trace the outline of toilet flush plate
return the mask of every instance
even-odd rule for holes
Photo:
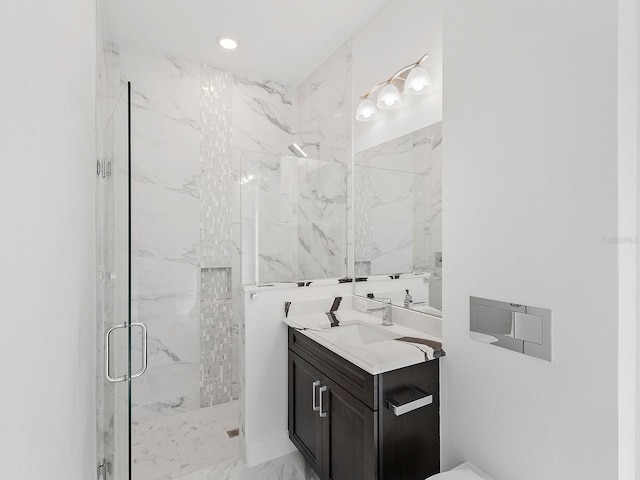
[[[551,310],[517,303],[500,301],[477,297],[470,297],[470,337],[476,339],[479,335],[471,335],[471,333],[481,334],[495,338],[490,344],[538,358],[551,361]]]

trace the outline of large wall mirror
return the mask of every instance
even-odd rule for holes
[[[390,298],[394,304],[441,316],[442,250],[442,123],[440,122],[358,153],[354,156],[354,248],[355,294],[379,298]]]

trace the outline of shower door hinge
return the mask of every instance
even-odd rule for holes
[[[97,160],[97,167],[96,172],[99,177],[104,178],[111,176],[112,164],[112,162],[107,162],[105,158],[102,158]]]
[[[97,476],[98,480],[107,480],[107,475],[111,473],[111,462],[105,459],[103,459],[97,468]]]
[[[105,463],[102,463],[98,465],[97,470],[97,479],[100,480],[106,480],[106,468]]]

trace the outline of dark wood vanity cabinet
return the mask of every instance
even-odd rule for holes
[[[288,415],[289,437],[322,480],[423,480],[439,471],[439,362],[435,360],[377,375],[370,374],[293,329],[289,327],[289,396]],[[408,389],[417,389],[432,395],[432,403],[397,416],[389,403],[390,399],[398,398]]]

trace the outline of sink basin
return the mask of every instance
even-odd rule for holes
[[[333,327],[327,330],[327,332],[332,341],[352,345],[365,345],[398,338],[398,335],[381,331],[375,328],[358,323],[354,324],[342,325],[337,327]]]

